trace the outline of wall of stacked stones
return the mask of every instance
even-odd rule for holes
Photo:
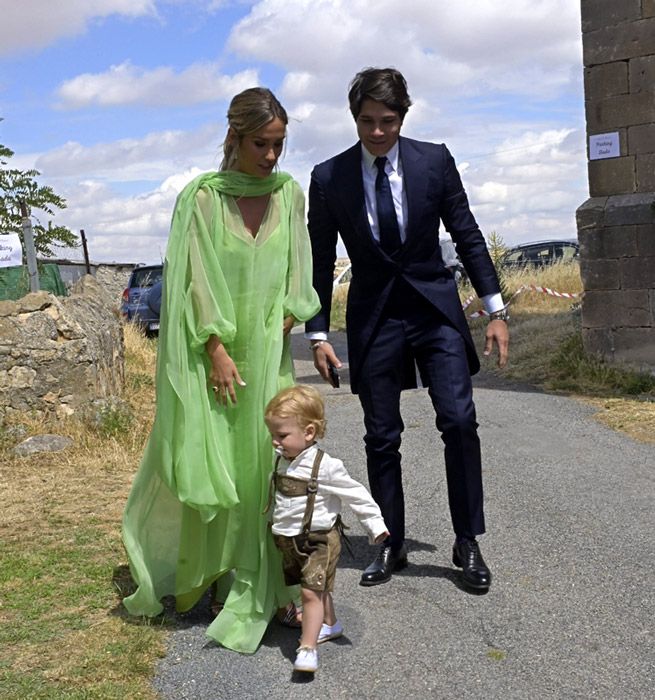
[[[619,156],[590,160],[588,169],[590,197],[577,211],[578,235],[581,247],[581,270],[585,291],[582,312],[583,337],[586,349],[612,360],[622,361],[650,370],[655,370],[655,0],[581,0],[587,135],[618,134]]]
[[[0,301],[0,415],[13,411],[53,411],[59,414],[70,414],[99,398],[120,396],[124,385],[124,354],[123,329],[118,310],[120,299],[113,288],[109,291],[88,274],[76,283],[68,297],[57,297],[45,292],[31,293],[18,301]]]

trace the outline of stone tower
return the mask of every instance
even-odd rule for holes
[[[577,211],[577,225],[581,251],[581,271],[585,292],[582,308],[582,330],[585,349],[609,359],[655,371],[655,0],[581,0],[582,17],[585,105],[589,155],[588,170],[590,197]]]

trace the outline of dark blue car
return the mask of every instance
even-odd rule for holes
[[[127,320],[138,324],[149,334],[157,334],[159,329],[159,310],[161,294],[161,285],[163,266],[159,265],[142,265],[135,267],[130,276],[127,288],[123,291],[121,310],[123,317]]]
[[[560,262],[571,262],[579,259],[579,245],[577,240],[568,239],[566,240],[553,240],[539,241],[521,244],[511,248],[506,252],[500,262],[502,266],[507,268],[542,267]]]

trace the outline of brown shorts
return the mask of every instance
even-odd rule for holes
[[[294,585],[299,584],[303,587],[318,592],[329,592],[333,590],[337,564],[341,549],[341,543],[339,531],[334,527],[327,531],[310,532],[307,538],[301,534],[292,537],[288,537],[274,534],[274,542],[282,554],[285,579],[286,585]]]

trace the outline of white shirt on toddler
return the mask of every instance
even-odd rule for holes
[[[327,530],[333,527],[344,503],[350,507],[368,534],[370,544],[374,544],[376,538],[387,530],[378,505],[364,486],[349,475],[341,460],[331,457],[326,452],[321,461],[317,480],[318,484],[311,526],[312,531]],[[272,530],[274,534],[290,537],[300,534],[302,530],[302,522],[307,500],[307,496],[287,497],[276,490],[272,519]],[[318,447],[315,443],[290,462],[281,456],[277,473],[297,478],[309,480]]]

